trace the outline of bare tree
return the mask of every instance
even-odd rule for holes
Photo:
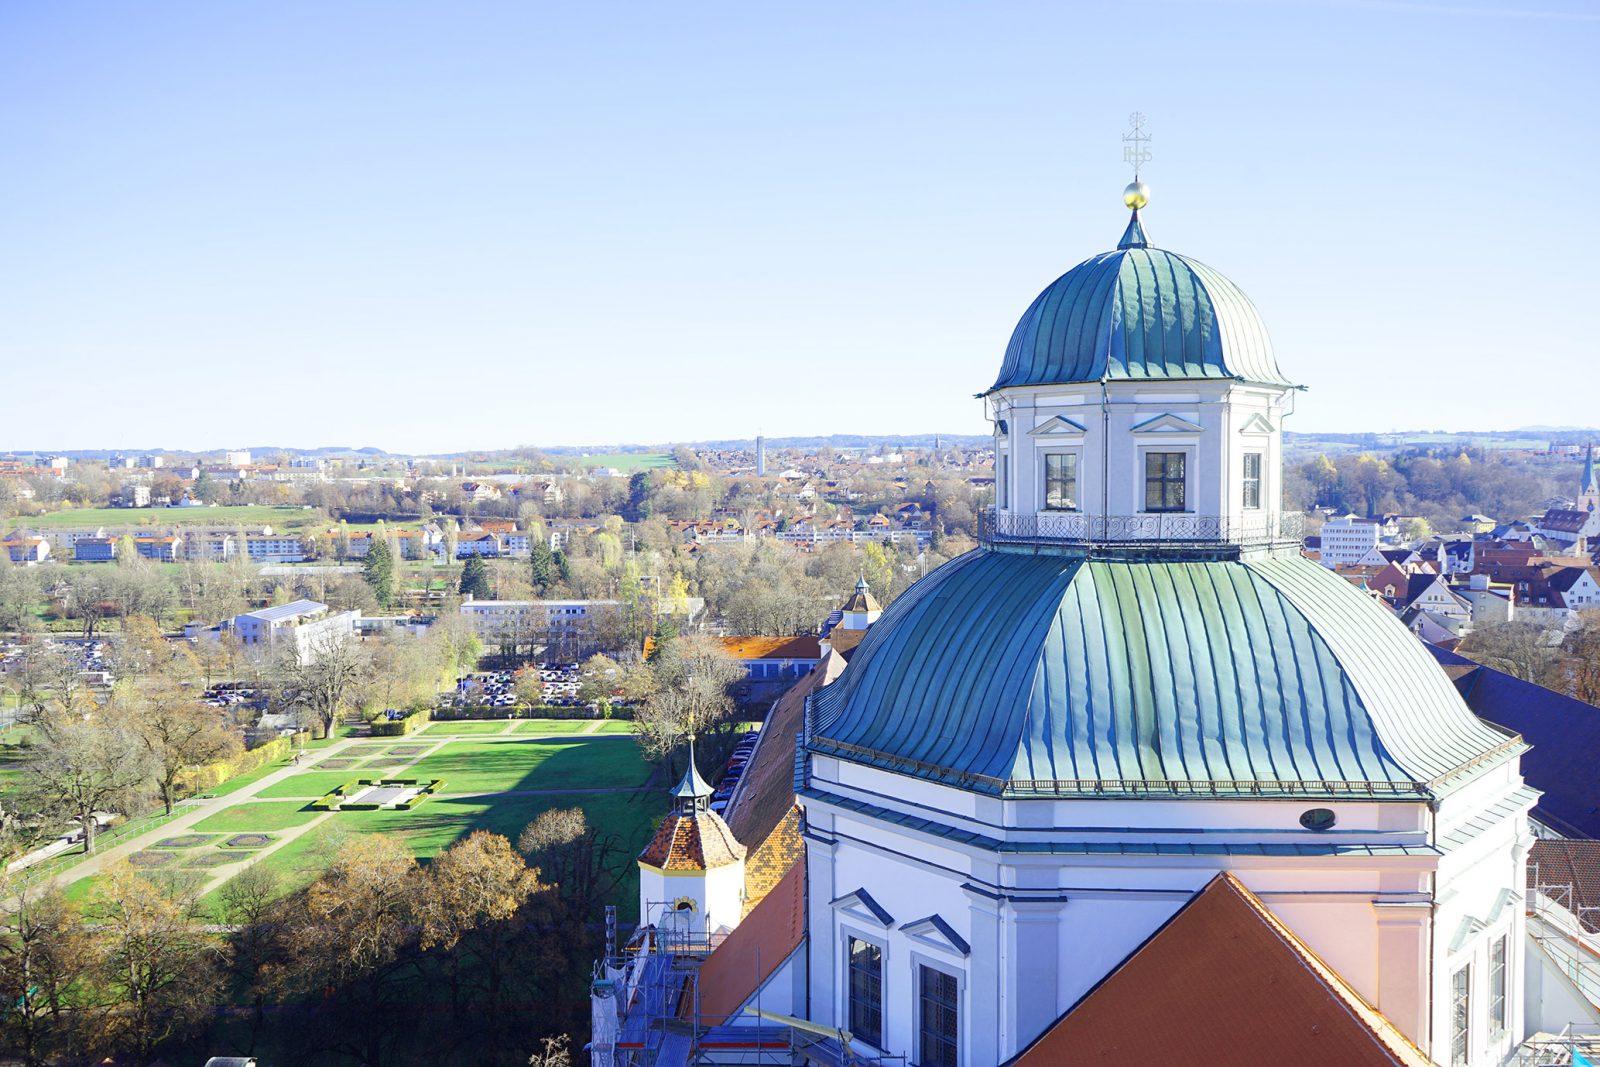
[[[1468,635],[1458,648],[1462,654],[1484,665],[1526,681],[1547,684],[1556,666],[1557,654],[1545,629],[1534,623],[1513,621],[1480,627]]]
[[[730,691],[745,675],[741,667],[713,637],[691,636],[672,641],[668,649],[651,662],[658,686],[636,713],[634,727],[644,753],[653,760],[665,760],[691,733],[700,734],[729,724],[737,707]]]
[[[278,686],[284,703],[301,708],[324,737],[330,737],[340,715],[356,695],[371,669],[370,657],[360,643],[348,635],[327,632],[302,651],[291,645],[285,648],[277,663]]]
[[[44,813],[56,812],[78,821],[83,829],[86,854],[94,851],[97,812],[131,811],[140,801],[151,774],[150,752],[138,735],[125,724],[112,721],[87,697],[81,697],[69,706],[54,706],[36,720],[42,734],[29,769],[28,793],[33,806]]]
[[[71,1053],[70,1042],[87,988],[83,980],[95,962],[91,935],[53,881],[34,884],[19,881],[0,885],[0,896],[6,900],[0,919],[0,996],[10,1008],[0,1019],[8,1048],[29,1067],[38,1067],[55,1057]]]
[[[220,990],[221,949],[197,918],[198,882],[166,892],[124,866],[114,869],[104,894],[98,935],[102,943],[101,981],[111,1000],[105,1018],[106,1035],[112,1045],[128,1050],[147,1063],[158,1045],[200,1024],[210,1013]]]
[[[613,895],[627,871],[631,857],[623,848],[619,836],[589,824],[582,807],[546,810],[523,829],[516,846],[538,870],[542,879],[553,884],[574,915],[582,921],[590,921],[601,903]]]
[[[154,780],[168,814],[173,810],[177,782],[186,771],[230,758],[240,752],[242,744],[237,734],[228,726],[219,710],[197,702],[181,687],[163,678],[153,678],[140,683],[133,696],[130,720],[150,755],[149,763]]]

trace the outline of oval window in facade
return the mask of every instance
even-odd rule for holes
[[[1299,820],[1304,828],[1314,831],[1324,831],[1329,829],[1335,824],[1336,818],[1334,810],[1326,808],[1312,808],[1302,813]]]

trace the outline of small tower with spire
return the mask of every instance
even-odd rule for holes
[[[841,619],[837,625],[837,629],[850,630],[865,630],[882,615],[882,608],[872,595],[863,574],[858,580],[852,596],[846,601],[841,610]]]
[[[724,820],[709,807],[713,789],[698,772],[694,752],[694,736],[689,737],[688,767],[672,793],[673,807],[638,858],[640,877],[640,923],[673,928],[700,940],[723,929],[731,930],[742,918],[745,850]]]

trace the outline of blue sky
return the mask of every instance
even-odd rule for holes
[[[1134,108],[1151,116],[1151,240],[1209,263],[1237,281],[1262,309],[1286,372],[1308,386],[1291,429],[1372,430],[1598,423],[1594,102],[1600,97],[1600,7],[1564,0],[1471,2],[813,3],[806,4],[18,3],[0,7],[0,448],[366,444],[403,451],[842,432],[985,432],[975,394],[992,381],[1012,326],[1039,289],[1074,263],[1114,244],[1124,224],[1120,136]]]

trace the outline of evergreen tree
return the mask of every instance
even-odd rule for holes
[[[470,596],[476,599],[487,599],[492,595],[487,567],[481,557],[474,555],[467,559],[461,575],[458,591],[464,596]]]
[[[545,541],[535,541],[532,545],[530,554],[531,582],[536,592],[542,597],[547,591],[550,585],[555,581],[557,569],[556,556]]]
[[[386,540],[374,536],[363,565],[363,578],[371,588],[380,607],[388,609],[394,598],[394,558]]]
[[[662,617],[657,621],[653,631],[651,652],[648,658],[650,662],[654,662],[663,655],[679,637],[679,632],[675,623],[668,618]]]

